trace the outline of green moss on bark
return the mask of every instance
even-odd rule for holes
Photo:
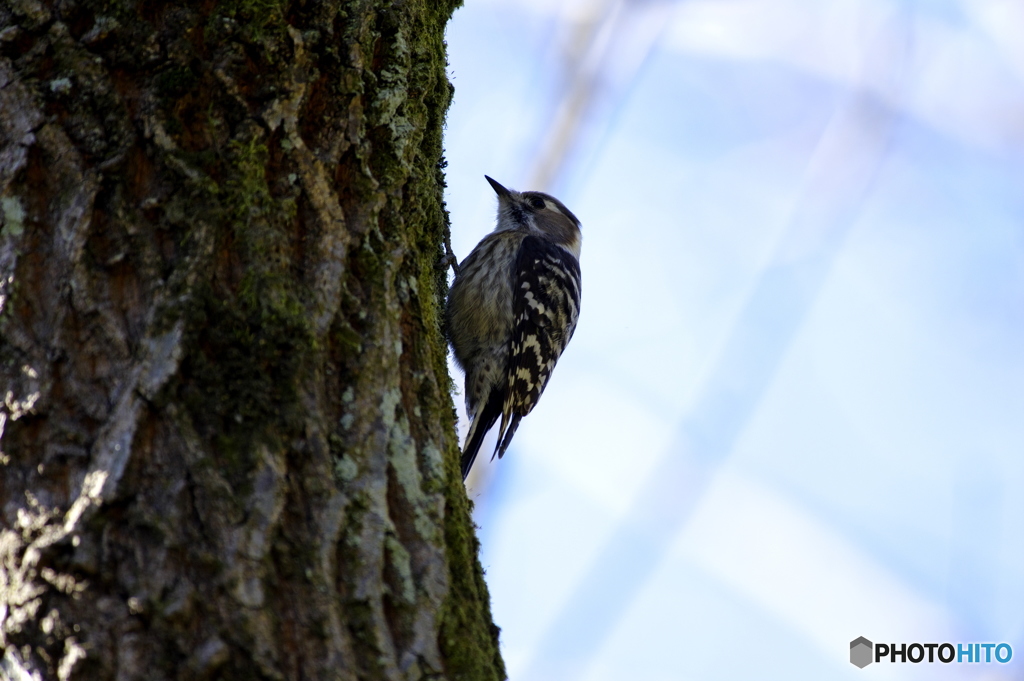
[[[83,677],[218,678],[408,678],[501,679],[504,675],[461,474],[441,317],[447,286],[441,246],[449,230],[443,200],[442,124],[452,91],[445,72],[444,26],[457,3],[364,1],[310,3],[238,0],[197,4],[69,0],[56,6],[23,2],[0,17],[17,16],[20,32],[0,52],[21,79],[0,93],[28,110],[27,157],[3,191],[4,238],[31,246],[6,275],[0,381],[45,406],[7,421],[3,451],[14,453],[2,479],[4,499],[22,498],[16,479],[63,511],[83,501],[85,477],[100,472],[109,483],[85,501],[93,514],[88,526],[76,527],[83,549],[41,557],[49,564],[84,573],[90,586],[76,600],[39,583],[46,602],[71,627],[88,658],[76,668]],[[10,640],[46,678],[53,677],[65,640],[42,637],[32,622]],[[39,517],[41,531],[70,532],[58,515]],[[28,556],[11,543],[11,565]]]

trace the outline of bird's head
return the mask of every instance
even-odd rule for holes
[[[557,199],[546,193],[535,191],[520,192],[508,189],[490,177],[485,177],[498,196],[498,208],[497,231],[517,230],[540,236],[562,246],[579,258],[582,238],[579,219]]]

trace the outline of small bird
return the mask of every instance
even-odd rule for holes
[[[504,455],[520,422],[536,406],[557,361],[574,333],[580,309],[581,282],[579,261],[582,238],[579,219],[558,200],[543,192],[510,190],[485,175],[498,197],[497,226],[483,238],[459,267],[448,297],[446,309],[446,332],[456,360],[465,373],[466,405],[471,424],[461,459],[462,477],[467,477],[486,434],[501,416],[496,456]]]

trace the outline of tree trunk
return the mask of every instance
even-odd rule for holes
[[[0,679],[501,679],[504,675],[461,477],[440,313],[445,292],[442,124],[449,97],[443,31],[455,2],[212,0],[200,3],[8,0],[0,6],[0,580]]]

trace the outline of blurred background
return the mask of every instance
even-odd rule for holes
[[[447,29],[454,97],[445,133],[453,248],[461,260],[493,226],[496,200],[483,174],[519,190],[542,189],[560,198],[583,222],[583,304],[579,326],[537,409],[524,420],[505,459],[491,463],[486,442],[469,483],[502,650],[512,681],[736,679],[1024,679],[1024,3],[1020,0],[468,0]],[[849,642],[862,635],[875,642],[1008,642],[1015,652],[1009,664],[875,664],[861,671],[849,663]]]

